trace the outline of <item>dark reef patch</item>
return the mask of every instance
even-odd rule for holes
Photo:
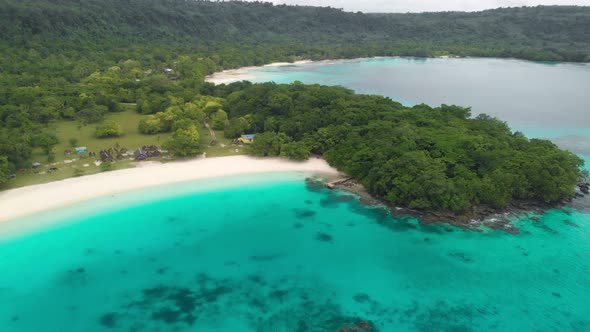
[[[85,285],[87,282],[87,276],[86,269],[83,267],[78,267],[78,268],[67,270],[65,274],[62,279],[62,282],[66,285],[70,287],[77,287]]]
[[[369,301],[370,301],[370,297],[366,294],[362,293],[363,294],[356,294],[353,298],[356,302],[361,303],[365,303]]]
[[[114,328],[116,327],[117,317],[117,313],[111,312],[102,315],[99,319],[100,325],[107,328]]]
[[[420,307],[416,302],[400,315],[400,322],[413,325],[414,330],[422,332],[439,331],[467,332],[474,331],[486,330],[486,328],[480,327],[476,322],[477,319],[486,318],[485,321],[489,321],[489,316],[496,315],[496,309],[493,307],[480,307],[465,303],[454,304],[450,304],[444,301],[438,301],[432,305],[425,307]]]
[[[253,275],[248,277],[248,280],[256,284],[261,285],[265,285],[266,283],[266,282],[262,276],[258,275]]]
[[[579,332],[590,331],[590,320],[583,320],[579,321],[575,321],[569,324],[571,325],[572,331]]]
[[[282,302],[286,299],[289,293],[287,290],[275,290],[270,293],[269,296],[270,297],[279,301]]]
[[[357,197],[351,195],[341,194],[330,193],[326,198],[322,198],[320,201],[320,205],[325,208],[330,207],[334,207],[339,205],[343,203],[348,203],[353,202],[356,198]]]
[[[254,261],[261,261],[259,262],[266,261],[272,261],[280,258],[284,256],[277,254],[272,254],[270,255],[253,255],[249,257],[249,260]]]
[[[165,220],[167,221],[165,222],[172,224],[177,223],[183,220],[180,217],[176,216],[167,216]]]
[[[155,312],[153,312],[151,317],[153,320],[165,322],[167,324],[173,324],[177,323],[181,321],[189,325],[192,325],[196,319],[196,317],[190,314],[184,314],[181,312],[173,309],[167,308],[162,308]]]
[[[252,275],[243,279],[225,279],[215,278],[203,273],[198,273],[194,284],[189,287],[183,287],[175,285],[160,285],[144,289],[135,296],[131,296],[118,310],[105,313],[100,317],[99,322],[104,328],[114,328],[127,331],[136,330],[139,325],[144,329],[167,331],[183,330],[189,327],[196,329],[198,321],[224,321],[230,316],[236,315],[247,320],[253,331],[337,331],[350,326],[368,326],[362,322],[373,323],[360,317],[351,316],[343,312],[341,307],[332,303],[333,293],[322,286],[307,288],[291,283],[291,279],[283,278],[270,282],[257,275]],[[374,327],[371,331],[377,331]]]
[[[323,242],[331,242],[333,241],[333,237],[331,235],[324,233],[320,232],[316,234],[316,240]]]
[[[388,218],[378,223],[390,230],[396,232],[405,232],[413,230],[418,230],[419,226],[416,220],[411,218],[400,218]]]
[[[448,256],[456,259],[464,263],[470,263],[474,261],[466,254],[462,252],[454,251],[452,251],[448,253]]]
[[[297,219],[305,219],[314,217],[316,214],[316,212],[312,210],[304,209],[293,209],[294,212]]]
[[[209,279],[206,277],[207,281],[203,280],[199,280],[199,286],[196,290],[185,287],[158,286],[153,288],[144,289],[141,298],[128,304],[126,307],[142,312],[142,315],[149,314],[153,321],[161,322],[169,325],[178,324],[193,325],[198,317],[198,309],[208,303],[214,302],[224,295],[231,292],[231,288],[220,285],[216,285],[207,288]]]
[[[546,232],[552,234],[559,234],[559,232],[551,228],[545,224],[541,222],[536,222],[532,224],[535,227],[541,229]]]
[[[378,223],[383,223],[390,219],[391,219],[391,215],[388,209],[380,206],[368,206],[358,203],[360,204],[351,204],[350,211],[357,214],[368,217]]]
[[[491,305],[479,306],[472,303],[453,303],[441,301],[420,306],[417,302],[404,306],[393,306],[380,304],[365,293],[352,294],[352,299],[361,306],[361,310],[355,313],[347,312],[339,305],[334,302],[334,292],[323,284],[306,287],[288,278],[269,280],[258,274],[236,279],[216,278],[204,273],[198,273],[195,278],[195,282],[189,285],[163,284],[147,288],[128,299],[121,307],[106,313],[100,317],[101,326],[127,331],[139,326],[147,330],[171,331],[198,328],[199,323],[222,322],[232,316],[244,317],[253,331],[327,331],[331,332],[350,331],[379,331],[383,324],[402,325],[416,331],[474,331],[483,330],[496,323],[491,316],[496,314],[495,307]],[[478,326],[478,323],[489,324],[485,326]]]
[[[313,192],[323,192],[327,190],[325,186],[324,182],[318,179],[310,178],[306,178],[305,180],[306,188],[308,191]]]
[[[443,234],[447,232],[449,232],[446,230],[450,228],[443,225],[437,224],[420,224],[419,227],[422,232],[434,234]]]
[[[146,288],[134,295],[128,296],[121,306],[100,316],[100,323],[104,329],[113,328],[124,331],[130,331],[139,326],[144,330],[156,331],[197,330],[203,324],[222,322],[231,317],[239,317],[246,321],[252,331],[295,331],[306,332],[310,331],[349,332],[377,331],[384,328],[384,324],[397,325],[417,331],[476,331],[489,329],[491,325],[497,323],[489,316],[497,314],[494,305],[479,306],[469,303],[455,303],[440,301],[420,306],[417,301],[409,304],[384,305],[374,300],[366,293],[359,293],[352,295],[352,299],[362,307],[359,312],[351,313],[346,311],[334,302],[334,291],[323,284],[306,285],[290,278],[266,279],[258,274],[236,279],[218,278],[199,272],[191,285],[162,284]]]

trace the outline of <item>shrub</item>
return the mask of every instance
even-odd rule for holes
[[[211,125],[213,129],[218,130],[223,130],[225,127],[228,121],[228,117],[226,112],[220,109],[215,112],[212,117],[212,123]]]
[[[113,164],[114,163],[110,162],[106,161],[108,162],[103,162],[100,166],[101,173],[102,172],[104,172],[112,170]]]
[[[95,137],[99,138],[118,137],[123,135],[123,130],[121,126],[117,123],[114,121],[110,120],[106,120],[96,126],[95,135]]]
[[[74,137],[73,137],[69,139],[69,143],[72,148],[77,146],[78,144],[78,139]]]

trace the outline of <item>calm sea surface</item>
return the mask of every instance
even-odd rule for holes
[[[1,224],[0,261],[0,331],[228,331],[335,331],[363,320],[371,321],[379,331],[590,331],[590,215],[570,210],[547,211],[537,223],[527,218],[514,222],[522,231],[517,235],[484,229],[480,232],[466,231],[448,226],[424,226],[411,219],[393,219],[379,209],[363,207],[353,197],[306,183],[303,174],[284,174],[271,180],[252,179],[247,186],[206,189],[206,181],[165,187],[166,196],[160,188],[107,198],[68,209],[21,221],[25,224],[47,223],[19,233]],[[107,209],[108,202],[119,202]]]
[[[476,58],[452,59],[378,58],[370,59],[331,61],[272,67],[260,67],[232,77],[233,82],[245,79],[255,82],[273,81],[279,83],[290,83],[295,81],[343,86],[354,90],[359,93],[385,95],[408,106],[424,103],[435,106],[442,104],[453,104],[472,107],[472,114],[486,113],[508,122],[512,129],[524,132],[529,137],[550,138],[559,145],[576,153],[590,155],[590,64],[550,63],[540,63],[517,60]]]

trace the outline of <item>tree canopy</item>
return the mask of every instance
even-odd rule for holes
[[[515,57],[537,60],[589,61],[590,43],[590,8],[571,6],[546,6],[496,9],[473,13],[451,12],[412,14],[374,14],[352,13],[332,8],[275,5],[262,2],[225,2],[166,0],[121,1],[117,0],[4,0],[0,9],[0,38],[6,46],[30,49],[34,47],[38,53],[67,48],[101,50],[107,47],[165,47],[197,53],[207,52],[217,54],[215,62],[224,67],[262,64],[272,58],[298,56],[313,59],[331,57],[344,58],[377,55],[402,55],[423,56],[450,53],[459,55]],[[190,62],[182,64],[181,76],[199,77],[200,73],[194,72]],[[75,75],[91,74],[92,66],[73,67]],[[136,63],[130,63],[122,69],[133,75]],[[162,56],[163,52],[151,53],[147,55]]]
[[[95,135],[97,138],[101,138],[118,137],[123,135],[123,130],[120,124],[114,121],[110,120],[106,120],[96,125]]]
[[[8,158],[4,156],[0,156],[0,185],[8,180],[10,173],[9,165],[8,162]]]
[[[514,200],[527,199],[554,202],[573,197],[575,186],[580,178],[583,161],[574,154],[561,150],[550,141],[527,138],[518,133],[513,133],[504,122],[483,114],[472,119],[469,108],[445,105],[435,108],[423,105],[408,108],[385,97],[357,95],[344,88],[302,84],[282,85],[266,83],[254,85],[228,94],[224,106],[231,119],[243,117],[251,117],[253,131],[258,132],[251,147],[251,153],[261,156],[284,156],[299,160],[307,158],[310,153],[323,155],[329,163],[359,180],[372,194],[393,204],[420,209],[445,209],[463,211],[475,205],[484,204],[502,208]],[[292,101],[288,110],[276,107],[275,98],[279,94]]]
[[[190,125],[184,128],[178,128],[173,134],[170,140],[165,143],[164,146],[167,150],[177,156],[181,156],[182,157],[194,155],[201,151],[200,140],[199,132],[197,128],[194,124],[190,124]]]

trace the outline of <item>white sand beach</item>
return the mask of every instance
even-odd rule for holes
[[[363,57],[348,59],[339,59],[313,60],[306,60],[296,61],[292,63],[286,62],[278,62],[260,66],[250,66],[226,70],[209,75],[205,79],[205,81],[216,85],[221,84],[228,84],[240,81],[247,80],[251,81],[256,79],[256,76],[250,72],[257,69],[268,67],[290,66],[295,65],[300,65],[314,63],[319,64],[323,63],[328,64],[335,64],[345,62],[353,62],[371,59],[401,59],[399,58],[415,59],[415,57],[391,56],[376,56],[374,57]],[[462,57],[451,55],[447,55],[443,56],[436,56],[431,58],[444,59],[454,59]]]
[[[269,64],[262,66],[254,66],[244,67],[236,69],[224,70],[224,71],[215,73],[206,77],[204,81],[215,84],[227,84],[232,83],[237,81],[248,80],[252,80],[256,78],[252,75],[248,74],[251,70],[266,67],[273,67],[293,65],[298,65],[315,62],[310,60],[302,60],[300,61],[296,61],[292,63],[286,62],[278,62]]]
[[[9,220],[95,198],[155,186],[209,178],[262,173],[285,172],[300,172],[319,173],[329,175],[337,175],[338,171],[330,166],[322,159],[313,158],[303,162],[294,162],[277,158],[257,158],[246,156],[229,156],[231,157],[201,158],[185,161],[162,164],[150,162],[140,163],[139,167],[74,178],[43,184],[24,187],[0,192],[0,222]]]

